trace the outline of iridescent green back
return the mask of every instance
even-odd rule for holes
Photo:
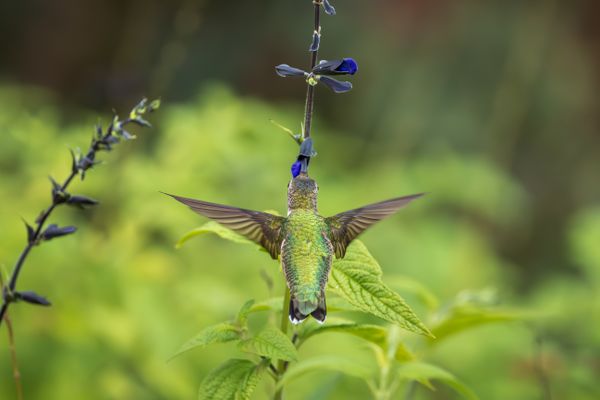
[[[294,210],[288,216],[285,229],[286,233],[282,245],[282,264],[288,286],[291,294],[298,302],[300,310],[303,314],[308,315],[317,308],[320,299],[324,294],[333,254],[333,247],[327,236],[327,227],[322,217],[312,210]]]
[[[298,306],[301,313],[307,315],[316,309],[320,299],[324,296],[325,288],[332,261],[333,247],[328,237],[329,231],[324,219],[317,213],[317,198],[318,188],[314,180],[302,174],[290,181],[288,188],[288,216],[286,220],[284,230],[285,234],[282,244],[281,258],[286,279],[292,298],[297,300]]]

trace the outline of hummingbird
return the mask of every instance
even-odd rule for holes
[[[343,258],[350,243],[365,230],[377,222],[391,215],[410,202],[424,195],[423,193],[390,199],[340,213],[330,217],[324,217],[319,214],[317,208],[318,184],[303,171],[294,176],[288,184],[287,193],[288,212],[286,218],[268,213],[229,206],[168,194],[173,198],[189,207],[195,212],[213,220],[247,238],[261,246],[277,261],[280,257],[287,286],[290,292],[289,319],[294,325],[302,322],[310,315],[320,323],[325,321],[327,314],[325,292],[333,257]]]

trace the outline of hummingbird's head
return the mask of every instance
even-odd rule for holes
[[[317,202],[318,184],[305,173],[300,173],[299,175],[291,180],[288,185],[288,210],[297,209],[304,209],[317,210]]]

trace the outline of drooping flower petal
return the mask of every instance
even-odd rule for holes
[[[329,0],[323,0],[323,7],[325,11],[325,13],[332,16],[336,15],[336,11],[334,7],[330,4]]]
[[[339,81],[333,78],[326,76],[320,76],[319,81],[327,86],[336,93],[344,93],[350,91],[352,88],[352,84],[347,81]]]
[[[304,71],[300,69],[292,67],[286,64],[281,64],[275,67],[276,71],[277,74],[282,77],[300,76],[304,76],[308,74]]]
[[[315,31],[314,30],[312,42],[309,48],[310,53],[311,52],[315,52],[318,51],[320,44],[320,36],[319,32]]]

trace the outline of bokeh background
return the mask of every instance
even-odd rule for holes
[[[155,129],[139,132],[139,140],[122,145],[72,191],[101,199],[101,207],[86,211],[59,209],[50,221],[78,225],[78,234],[34,249],[20,281],[20,289],[33,290],[50,298],[54,306],[48,310],[19,304],[11,309],[23,384],[27,399],[194,399],[203,376],[225,359],[239,354],[234,346],[225,345],[195,352],[166,363],[180,345],[204,327],[232,317],[245,299],[263,299],[280,293],[283,284],[277,265],[262,253],[208,236],[175,250],[177,238],[205,221],[160,194],[159,190],[245,207],[285,211],[285,189],[297,147],[269,119],[298,130],[303,110],[304,82],[276,77],[273,67],[280,63],[307,65],[312,20],[310,1],[119,0],[1,2],[0,8],[0,265],[9,272],[26,240],[21,216],[30,222],[50,200],[48,174],[60,179],[69,172],[69,148],[86,147],[98,117],[106,124],[113,108],[124,114],[143,96],[162,98],[163,108],[151,117]],[[337,0],[338,17],[323,17],[322,58],[354,57],[360,63],[352,93],[338,96],[318,87],[314,133],[318,154],[310,171],[320,185],[320,210],[325,216],[383,198],[423,191],[431,194],[362,236],[382,266],[387,284],[409,278],[426,287],[438,300],[423,303],[401,284],[398,288],[427,324],[443,311],[466,298],[491,306],[522,310],[535,316],[524,321],[483,325],[454,335],[434,346],[423,346],[414,335],[406,334],[407,343],[422,352],[427,360],[446,367],[485,399],[600,399],[600,33],[598,1]],[[367,388],[360,381],[323,372],[290,385],[288,399],[368,398]],[[360,339],[329,334],[302,349],[301,357],[324,353],[342,353],[368,364],[368,355]],[[0,398],[10,399],[14,392],[5,326],[0,331]],[[435,393],[420,387],[416,399],[454,399],[457,395],[441,386]],[[255,398],[265,398],[269,386],[258,387]],[[275,286],[271,293],[261,275],[271,277]]]

